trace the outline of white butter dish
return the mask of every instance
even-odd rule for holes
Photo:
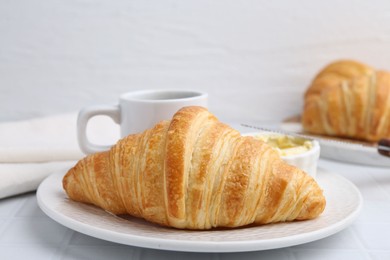
[[[289,164],[294,166],[302,170],[314,178],[316,177],[317,169],[317,164],[320,154],[320,147],[319,143],[315,140],[311,140],[299,137],[292,136],[271,132],[260,131],[262,132],[258,132],[244,133],[243,136],[252,136],[268,143],[278,151],[282,159]],[[288,147],[278,147],[279,142],[274,141],[279,139],[286,140],[291,143]]]

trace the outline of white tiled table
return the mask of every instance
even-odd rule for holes
[[[287,259],[291,260],[298,259],[322,259],[327,260],[332,259],[390,259],[390,168],[378,168],[346,164],[327,160],[320,160],[319,167],[341,175],[353,182],[359,189],[363,195],[364,203],[362,211],[358,218],[351,226],[336,234],[320,240],[301,245],[273,250],[239,253],[193,253],[162,251],[140,248],[113,243],[87,236],[67,228],[57,223],[45,215],[38,206],[35,193],[31,193],[0,200],[0,259],[153,259]]]

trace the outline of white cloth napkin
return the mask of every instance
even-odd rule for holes
[[[81,151],[78,145],[76,127],[77,117],[77,113],[72,113],[21,121],[0,123],[0,198],[2,198],[35,190],[43,179],[53,172],[65,171],[73,166],[77,160],[81,159],[84,155]],[[91,119],[87,129],[87,134],[91,142],[99,144],[114,144],[119,137],[119,126],[114,123],[110,118],[99,116]]]
[[[52,173],[60,171],[64,172],[75,164],[75,161],[56,161],[58,162],[38,163],[33,163],[11,164],[4,163],[0,164],[0,176],[1,180],[0,185],[0,199],[14,195],[36,190],[39,185],[46,177]]]

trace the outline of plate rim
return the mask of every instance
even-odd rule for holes
[[[349,215],[338,222],[321,229],[280,238],[264,239],[258,240],[226,241],[196,241],[173,239],[168,238],[164,239],[152,237],[139,236],[135,234],[124,234],[114,231],[94,226],[88,225],[63,214],[47,206],[42,195],[42,191],[51,180],[61,177],[65,174],[61,171],[57,171],[47,177],[39,186],[36,193],[38,205],[45,214],[58,223],[73,230],[95,238],[120,244],[144,248],[184,252],[221,253],[243,252],[258,251],[281,248],[312,242],[332,235],[342,230],[354,222],[360,213],[363,206],[363,199],[359,190],[352,182],[338,174],[327,171],[324,173],[338,178],[353,189],[358,199],[357,207]],[[277,246],[275,241],[278,241]],[[50,188],[55,189],[55,187]]]

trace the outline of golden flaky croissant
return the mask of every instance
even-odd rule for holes
[[[128,136],[122,139],[109,151],[90,155],[79,161],[63,178],[63,187],[72,200],[93,204],[115,214],[129,214],[161,225],[189,229],[209,229],[215,227],[236,227],[252,224],[264,224],[274,222],[311,219],[321,214],[325,206],[325,201],[322,191],[314,179],[297,168],[286,164],[272,148],[265,143],[250,137],[243,137],[237,131],[222,123],[206,109],[201,107],[185,107],[177,112],[171,121],[163,121],[142,133]]]
[[[353,61],[347,60],[343,60],[332,63],[323,69],[314,79],[305,94],[305,102],[302,119],[302,124],[305,131],[311,133],[352,138],[370,141],[376,141],[382,138],[390,137],[390,73],[383,71],[378,71],[366,65]]]

